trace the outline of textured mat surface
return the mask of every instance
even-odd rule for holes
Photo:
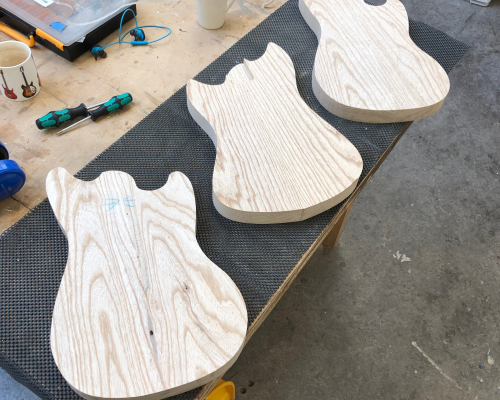
[[[190,116],[187,109],[185,88],[182,88],[147,117],[78,173],[77,178],[93,181],[105,170],[121,170],[133,176],[141,189],[152,190],[164,185],[170,173],[179,170],[188,176],[194,187],[197,204],[197,236],[201,247],[210,259],[227,272],[237,284],[245,298],[249,315],[249,324],[253,321],[299,260],[338,211],[338,206],[306,221],[291,224],[263,225],[245,225],[227,220],[218,214],[212,204],[211,183],[215,152],[212,142]],[[67,244],[46,199],[0,237],[0,365],[16,379],[44,399],[78,399],[59,373],[51,355],[49,339],[52,310],[67,258]],[[311,75],[317,44],[316,37],[303,20],[295,0],[289,1],[238,42],[197,76],[197,80],[209,84],[221,84],[231,68],[246,59],[253,60],[262,56],[269,41],[276,43],[287,51],[294,63],[299,91],[311,108],[340,131],[358,148],[364,160],[363,178],[406,124],[367,124],[343,120],[325,111],[314,97],[311,85]],[[424,24],[410,20],[410,35],[417,45],[437,60],[448,73],[467,50],[467,46]],[[171,398],[177,400],[192,400],[198,390]]]

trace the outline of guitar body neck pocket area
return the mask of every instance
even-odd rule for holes
[[[188,178],[180,172],[173,172],[163,188],[152,191],[139,190],[130,175],[119,171],[104,172],[94,181],[86,182],[76,179],[61,167],[49,173],[46,184],[49,201],[68,242],[68,260],[54,306],[50,341],[53,357],[60,372],[75,392],[86,399],[125,399],[158,400],[194,389],[219,377],[235,362],[243,347],[247,326],[247,312],[244,300],[236,285],[226,273],[207,258],[196,241],[196,208],[193,188]]]

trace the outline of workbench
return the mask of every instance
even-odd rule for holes
[[[296,0],[291,0],[219,58],[225,47],[240,38],[228,33],[233,25],[230,12],[227,24],[219,31],[208,32],[196,27],[193,5],[182,2],[145,5],[140,24],[169,24],[177,35],[156,47],[111,49],[107,59],[96,62],[90,56],[84,56],[72,65],[38,49],[35,54],[43,85],[51,75],[57,91],[43,90],[36,101],[1,105],[10,111],[1,129],[11,128],[8,138],[1,137],[28,175],[28,184],[15,198],[0,206],[2,228],[6,228],[46,197],[44,186],[46,173],[54,167],[61,166],[74,173],[88,163],[76,176],[82,180],[94,180],[103,170],[116,169],[131,174],[140,188],[150,190],[162,186],[171,171],[180,170],[193,182],[197,205],[197,240],[206,255],[229,274],[238,286],[246,302],[249,315],[247,342],[263,322],[320,245],[332,248],[337,244],[353,202],[412,123],[366,124],[339,119],[322,108],[312,94],[311,74],[317,40],[300,16]],[[294,62],[299,92],[309,106],[329,123],[337,127],[357,148],[363,157],[364,169],[357,187],[349,198],[334,208],[305,221],[287,224],[261,225],[240,224],[223,218],[213,208],[211,192],[211,177],[215,150],[209,138],[191,118],[187,110],[184,84],[192,77],[204,83],[219,84],[231,68],[244,58],[255,59],[262,54],[269,40],[285,48]],[[48,343],[51,312],[67,256],[67,244],[45,199],[0,238],[0,294],[0,313],[5,313],[0,330],[0,365],[43,398],[75,398],[54,367]],[[93,103],[126,91],[134,95],[134,106],[99,122],[58,137],[35,129],[34,119],[48,111],[82,102]],[[410,21],[410,33],[414,41],[438,60],[448,73],[467,50],[467,46],[423,24]],[[159,6],[171,10],[173,4],[180,20],[174,22],[153,19]],[[199,390],[172,399],[203,400],[219,379]],[[263,19],[265,12],[259,6],[239,3],[252,15],[251,25]],[[187,24],[189,13],[190,29],[194,32],[184,44],[177,24]],[[247,26],[237,32],[241,36],[252,27]],[[245,13],[235,14],[242,20],[249,20]],[[42,62],[37,61],[38,50],[44,57]],[[63,80],[56,78],[58,71],[65,76]],[[208,46],[214,40],[217,51]],[[101,154],[115,139],[119,140]],[[169,59],[158,63],[161,56]]]
[[[10,102],[0,97],[0,139],[8,148],[11,158],[19,164],[26,174],[26,185],[16,195],[0,204],[0,233],[17,221],[32,208],[46,197],[45,180],[48,172],[55,167],[63,167],[74,174],[157,107],[281,5],[285,0],[276,0],[270,8],[261,7],[266,1],[254,1],[240,0],[231,7],[223,27],[217,30],[205,30],[198,25],[194,1],[184,1],[138,4],[138,25],[166,25],[174,32],[166,39],[147,46],[116,45],[107,49],[107,58],[96,61],[90,51],[73,62],[69,62],[38,44],[32,50],[42,84],[42,91],[32,100],[21,102]],[[79,106],[80,102],[89,105],[101,102],[125,91],[132,93],[135,102],[124,111],[116,113],[98,123],[89,123],[85,126],[58,137],[51,130],[39,131],[34,121],[49,111]],[[148,28],[146,32],[148,41],[165,35],[164,30]],[[118,31],[99,44],[102,46],[117,40]],[[132,20],[123,26],[124,32],[135,26]],[[0,32],[0,41],[13,39]]]

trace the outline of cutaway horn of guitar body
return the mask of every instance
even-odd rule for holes
[[[196,211],[193,189],[187,177],[179,172],[172,173],[164,187],[153,191],[144,191],[137,188],[132,177],[125,173],[116,171],[102,173],[98,179],[88,182],[77,180],[61,167],[50,172],[47,179],[47,191],[50,203],[68,241],[68,259],[53,311],[51,333],[51,350],[57,366],[69,385],[82,397],[93,400],[126,399],[159,400],[196,388],[222,375],[235,361],[243,347],[247,326],[247,312],[243,298],[231,278],[207,258],[200,248],[195,237]]]
[[[299,8],[305,20],[316,35],[319,42],[314,64],[312,83],[315,95],[321,104],[329,111],[338,116],[355,121],[374,123],[384,123],[410,121],[427,117],[438,111],[448,93],[450,85],[447,74],[437,61],[415,45],[409,34],[409,20],[403,4],[398,0],[387,0],[385,4],[378,6],[369,5],[362,0],[299,0]]]
[[[230,70],[223,85],[206,85],[193,80],[187,84],[188,109],[195,120],[212,139],[217,149],[213,179],[213,198],[216,209],[226,218],[240,222],[264,224],[299,221],[312,217],[336,205],[346,198],[355,188],[362,170],[362,159],[356,148],[339,132],[310,109],[298,93],[293,63],[285,50],[270,42],[264,55],[255,61],[246,61]]]

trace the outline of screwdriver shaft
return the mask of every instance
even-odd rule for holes
[[[103,102],[101,102],[85,108],[87,108],[87,110],[89,110],[93,108],[97,107],[105,103],[105,101]]]
[[[108,115],[116,111],[123,109],[126,105],[132,101],[132,96],[128,93],[124,93],[116,96],[113,96],[110,100],[94,105],[90,107],[86,107],[82,104],[81,107],[85,107],[87,112],[88,116],[73,124],[63,129],[56,133],[57,137],[61,135],[77,125],[91,118],[94,122],[101,117]],[[99,107],[93,110],[88,110],[94,107]]]
[[[63,129],[56,133],[57,136],[59,136],[61,135],[70,129],[83,122],[89,119],[91,117],[89,116],[71,125],[66,128]]]

